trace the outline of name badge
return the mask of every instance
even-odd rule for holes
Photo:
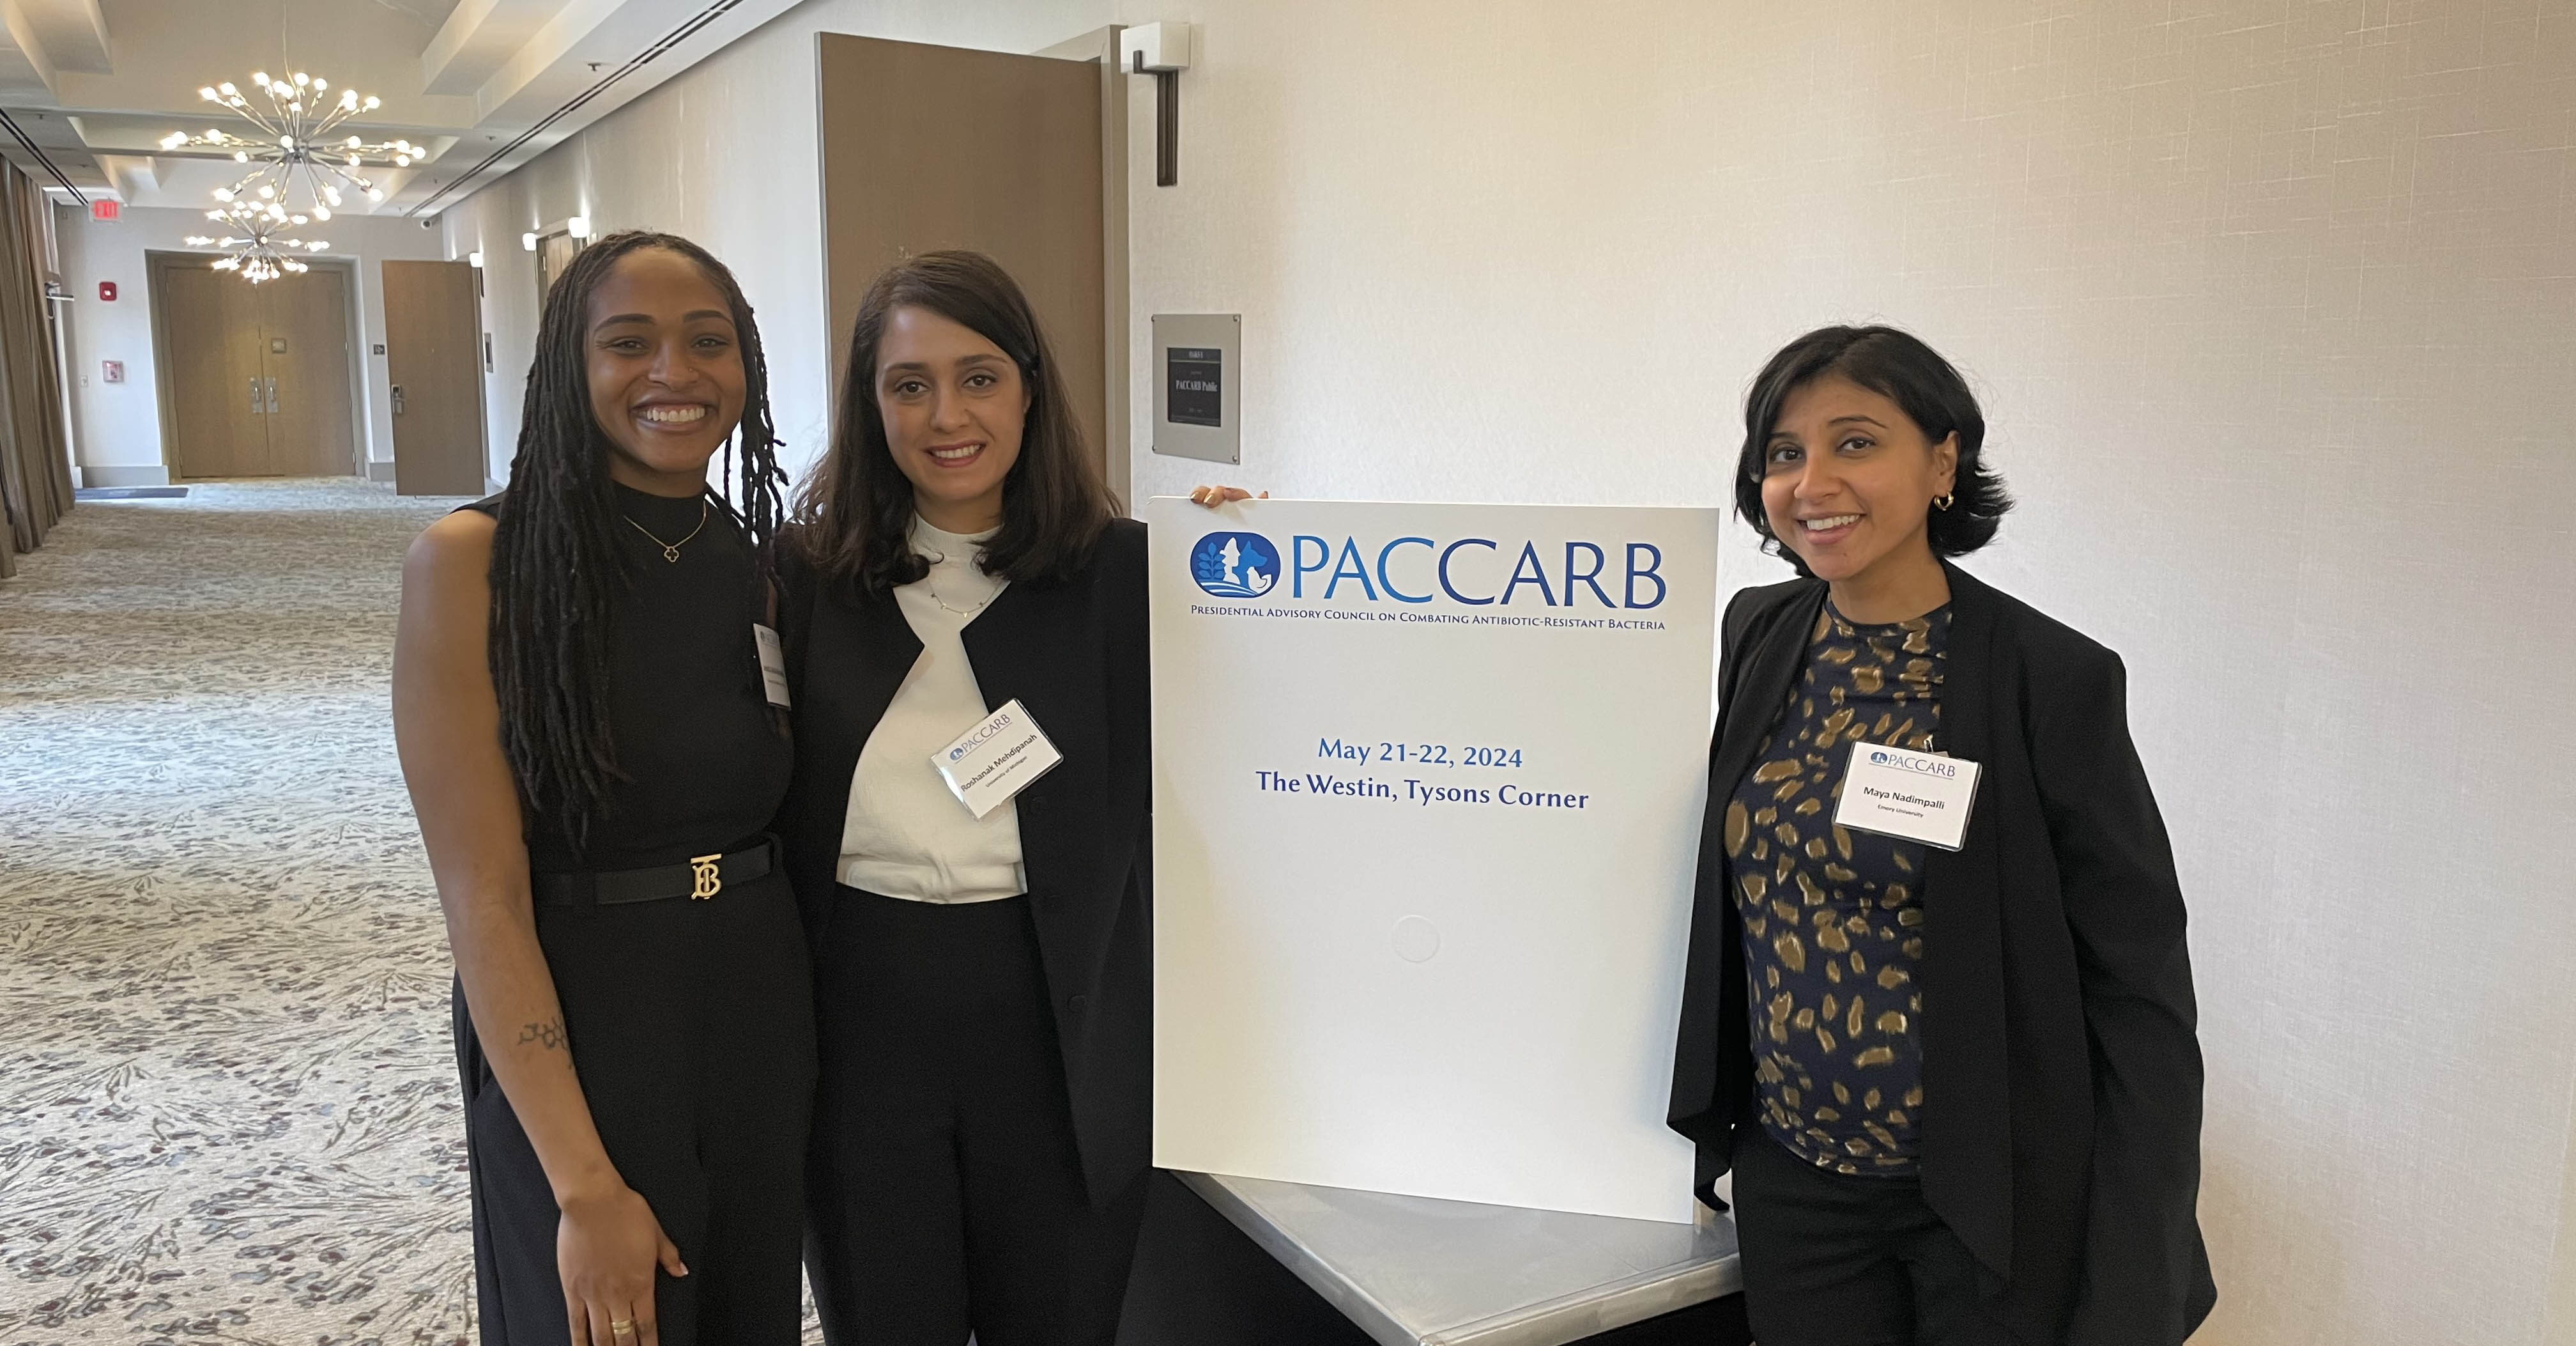
[[[766,698],[769,704],[782,708],[789,708],[789,690],[780,638],[775,630],[763,624],[754,623],[753,627]]]
[[[1876,745],[1854,740],[1834,820],[1837,826],[1892,836],[1951,851],[1960,850],[1981,770],[1977,762],[1886,745]]]
[[[1016,698],[937,753],[930,759],[955,796],[980,820],[1060,762],[1061,755]]]

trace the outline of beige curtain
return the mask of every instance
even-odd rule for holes
[[[0,540],[0,575],[15,573],[15,554],[33,551],[73,503],[54,331],[43,282],[49,267],[49,201],[26,172],[0,161],[0,510],[5,510],[7,537]]]

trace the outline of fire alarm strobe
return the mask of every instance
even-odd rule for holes
[[[114,302],[117,297],[117,287],[115,282],[109,281],[101,281],[98,287],[99,299],[103,302]]]

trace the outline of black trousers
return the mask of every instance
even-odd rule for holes
[[[656,1314],[663,1346],[791,1346],[801,1338],[800,1207],[815,1058],[807,956],[796,906],[784,877],[772,874],[699,902],[681,898],[625,905],[538,908],[538,935],[554,979],[576,1071],[606,1153],[627,1185],[645,1198],[691,1274],[681,1279],[656,1271]],[[459,986],[453,1017],[464,1081],[480,1325],[484,1346],[565,1346],[570,1336],[556,1259],[558,1209],[538,1158],[475,1038]]]
[[[1901,1177],[1842,1175],[1818,1168],[1778,1145],[1755,1120],[1738,1124],[1733,1155],[1733,1195],[1747,1308],[1754,1337],[1763,1346],[2009,1346],[2015,1338],[1989,1311],[1975,1258],[1924,1203],[1917,1180]]]
[[[907,901],[841,887],[816,954],[816,992],[821,1063],[810,1174],[808,1266],[826,1338],[835,1346],[961,1346],[972,1331],[978,1346],[1107,1346],[1113,1340],[1143,1209],[1143,1178],[1099,1209],[1088,1198],[1077,1151],[1062,1061],[1027,897],[957,906]]]

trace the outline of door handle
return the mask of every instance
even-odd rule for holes
[[[249,379],[250,391],[250,402],[249,411],[253,414],[261,414],[264,410],[261,378],[253,377]]]
[[[401,385],[391,385],[392,414],[399,416],[404,413],[404,395]]]
[[[266,412],[275,415],[278,411],[278,405],[276,389],[276,381],[274,377],[265,378],[265,396]]]

